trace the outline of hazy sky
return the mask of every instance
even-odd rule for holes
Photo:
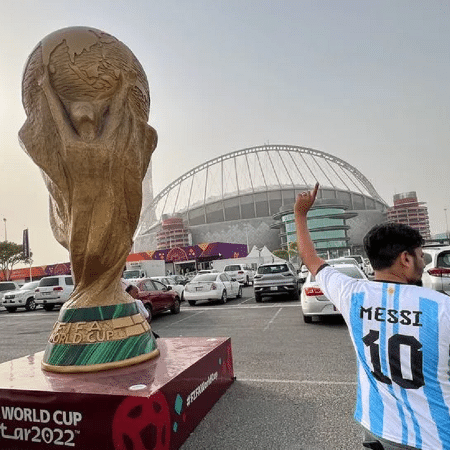
[[[450,18],[448,2],[403,0],[305,1],[208,0],[114,1],[15,0],[0,2],[0,240],[4,240],[4,217],[6,221],[8,240],[21,243],[23,229],[28,227],[35,265],[43,265],[69,260],[67,251],[58,244],[51,233],[48,216],[48,194],[38,169],[18,144],[17,134],[25,119],[21,101],[21,76],[26,59],[36,44],[49,33],[67,26],[89,26],[104,30],[127,44],[140,61],[148,76],[152,98],[150,122],[159,132],[159,145],[153,157],[154,194],[180,175],[204,161],[229,152],[266,143],[311,147],[340,157],[360,170],[390,205],[394,193],[414,190],[429,207],[432,233],[446,231],[445,208],[450,209],[449,107],[450,103]]]

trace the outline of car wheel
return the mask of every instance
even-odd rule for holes
[[[10,313],[12,313],[16,311],[17,307],[6,307],[6,310]]]
[[[26,303],[25,308],[28,311],[32,311],[36,310],[36,304],[34,298],[29,298]]]
[[[196,301],[194,300],[189,300],[188,302],[190,306],[195,306],[196,305]]]
[[[227,294],[226,290],[223,290],[222,295],[220,301],[221,304],[225,304],[227,301]]]
[[[146,320],[150,323],[153,317],[152,307],[150,303],[145,303],[144,305],[149,315],[147,319]]]
[[[239,286],[238,291],[236,298],[241,298],[242,296],[242,286]]]
[[[308,323],[306,324],[312,323],[312,316],[307,316],[303,315],[303,317],[304,323]]]
[[[52,311],[54,309],[54,305],[52,304],[47,304],[43,305],[44,310],[47,311]]]
[[[178,314],[180,311],[180,301],[178,297],[174,299],[174,304],[170,310],[172,314]]]
[[[255,293],[255,301],[259,303],[262,302],[262,296],[259,294]]]

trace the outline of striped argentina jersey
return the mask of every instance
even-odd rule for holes
[[[450,297],[425,288],[408,285],[352,279],[329,266],[325,266],[318,272],[317,279],[324,293],[341,312],[346,322],[357,354],[358,384],[355,419],[375,435],[397,443],[427,450],[450,449],[450,373],[449,369],[450,329]]]

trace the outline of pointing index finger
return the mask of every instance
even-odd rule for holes
[[[312,195],[313,199],[315,199],[318,191],[319,186],[319,182],[316,182],[315,186],[313,190]]]

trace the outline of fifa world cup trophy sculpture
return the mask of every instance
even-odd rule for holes
[[[157,132],[148,124],[150,100],[147,78],[139,62],[129,48],[109,34],[92,28],[74,27],[57,31],[44,38],[31,53],[25,67],[22,83],[22,97],[27,119],[19,133],[21,145],[41,170],[50,195],[50,222],[55,239],[69,251],[75,288],[71,297],[62,308],[49,338],[43,361],[43,369],[58,372],[87,372],[127,366],[155,357],[159,353],[148,324],[139,313],[133,299],[123,291],[120,279],[138,222],[142,204],[142,182],[157,142]]]

